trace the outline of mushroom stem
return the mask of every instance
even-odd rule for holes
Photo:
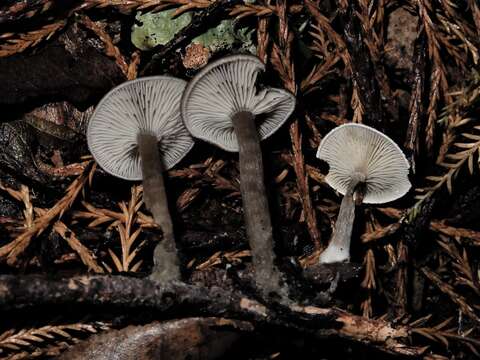
[[[271,220],[264,182],[263,163],[259,136],[257,130],[253,113],[246,111],[242,111],[235,114],[232,118],[234,128],[237,138],[239,149],[240,184],[247,234],[251,250],[255,274],[255,279],[257,287],[266,293],[275,292],[283,296],[287,294],[281,284],[281,275],[274,263],[275,257]]]
[[[154,280],[163,281],[179,280],[180,276],[179,263],[173,230],[173,225],[169,210],[168,205],[163,176],[163,167],[157,145],[157,139],[155,135],[144,133],[138,134],[138,141],[139,151],[142,162],[143,188],[144,198],[146,206],[152,214],[155,222],[161,227],[163,235],[163,239],[156,247],[154,251],[154,268],[151,276]]]
[[[320,263],[332,263],[336,262],[349,261],[350,257],[350,245],[353,226],[355,215],[355,203],[354,196],[356,189],[364,182],[358,177],[354,177],[350,183],[342,200],[339,212],[331,240],[328,246],[321,254],[319,260]]]

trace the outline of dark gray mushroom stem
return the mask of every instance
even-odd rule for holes
[[[356,203],[354,196],[361,199],[363,196],[362,191],[365,178],[362,174],[358,173],[353,176],[353,177],[342,200],[335,228],[330,242],[327,248],[322,255],[323,257],[328,256],[333,256],[338,253],[338,257],[349,259],[350,247],[352,231],[355,217],[355,207]]]
[[[271,223],[263,176],[263,167],[262,156],[259,142],[273,134],[288,118],[295,108],[295,97],[285,90],[270,88],[259,89],[256,84],[258,74],[265,70],[265,65],[258,58],[248,55],[233,55],[212,62],[200,71],[188,84],[183,94],[181,104],[181,114],[186,127],[193,136],[214,144],[227,151],[239,152],[239,161],[242,197],[248,238],[252,253],[256,285],[257,289],[262,291],[264,297],[273,293],[280,296],[282,301],[287,299],[288,292],[274,263],[273,239]],[[260,116],[263,121],[258,121]]]
[[[244,211],[245,223],[255,269],[255,280],[260,289],[266,290],[266,292],[276,292],[286,296],[281,285],[281,276],[274,263],[275,257],[272,227],[264,180],[263,165],[260,141],[255,122],[255,117],[251,112],[242,111],[235,114],[232,118],[234,128],[237,138],[239,149],[240,186]]]
[[[142,162],[143,185],[144,199],[146,206],[151,212],[156,223],[161,227],[163,235],[163,239],[156,247],[154,253],[154,268],[151,277],[155,280],[161,281],[180,280],[179,263],[175,241],[172,220],[169,210],[163,176],[163,166],[158,149],[156,136],[146,133],[142,133],[138,135],[138,143],[139,151]]]

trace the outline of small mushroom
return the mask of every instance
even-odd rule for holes
[[[110,91],[97,106],[88,124],[87,137],[89,148],[97,163],[109,174],[127,180],[143,180],[145,204],[152,214],[155,221],[162,229],[163,239],[155,249],[153,278],[164,281],[180,279],[180,273],[171,217],[169,211],[162,172],[176,165],[193,146],[193,140],[183,124],[180,114],[180,99],[187,82],[182,80],[166,76],[151,76],[126,82]]]
[[[193,136],[204,140],[230,152],[239,152],[240,183],[247,233],[252,254],[255,271],[255,281],[258,288],[266,293],[273,292],[285,294],[281,288],[281,276],[274,264],[274,259],[272,227],[264,182],[263,165],[260,141],[272,135],[287,119],[295,108],[295,97],[285,90],[269,88],[258,90],[256,86],[257,75],[265,69],[264,65],[258,58],[248,55],[232,55],[211,63],[201,70],[190,82],[184,92],[181,104],[181,113],[186,126]]]
[[[326,180],[332,188],[344,195],[335,227],[330,243],[320,256],[320,263],[328,263],[348,261],[350,257],[350,244],[355,212],[355,203],[385,203],[398,199],[407,193],[411,186],[408,178],[409,164],[402,151],[394,141],[382,133],[368,126],[350,123],[338,127],[331,131],[320,143],[317,154],[318,158],[326,161],[330,167]]]

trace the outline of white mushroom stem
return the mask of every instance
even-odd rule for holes
[[[138,143],[139,151],[142,162],[143,188],[143,196],[146,206],[151,212],[156,223],[161,227],[163,235],[163,239],[156,247],[154,253],[154,268],[151,276],[154,280],[163,281],[179,280],[180,276],[179,263],[173,229],[173,225],[169,210],[168,205],[163,176],[163,167],[158,149],[156,136],[149,134],[143,133],[138,135]]]
[[[321,254],[319,258],[319,263],[329,263],[349,261],[350,257],[350,248],[351,238],[355,215],[355,203],[354,196],[355,192],[365,180],[363,175],[356,174],[351,181],[342,200],[339,212],[331,240],[328,246]],[[362,194],[358,194],[361,199]]]
[[[255,270],[255,279],[257,287],[267,293],[274,292],[282,295],[286,295],[279,284],[281,279],[280,273],[274,264],[275,256],[271,220],[264,182],[263,163],[259,137],[256,126],[254,115],[246,110],[235,114],[232,119],[239,147],[240,186],[244,211],[245,222]]]

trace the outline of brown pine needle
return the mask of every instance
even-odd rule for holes
[[[445,185],[449,193],[451,194],[453,189],[453,181],[465,163],[466,164],[471,175],[474,171],[474,167],[479,167],[478,160],[474,165],[474,161],[480,149],[480,134],[468,133],[462,133],[463,139],[460,140],[452,145],[458,150],[456,152],[447,154],[444,161],[438,165],[447,170],[443,175],[437,176],[428,176],[426,179],[434,183],[432,186],[426,188],[422,188],[415,190],[420,194],[415,197],[418,199],[423,200],[432,195],[436,191]],[[473,126],[474,130],[480,131],[480,126]]]
[[[376,228],[376,229],[366,233],[361,236],[362,243],[366,243],[384,238],[384,237],[389,236],[395,233],[400,229],[401,224],[402,223],[398,222],[381,228]]]
[[[480,232],[473,230],[464,228],[460,228],[446,225],[445,221],[432,221],[430,225],[430,229],[434,231],[448,236],[457,239],[464,238],[471,244],[476,246],[480,246]]]
[[[35,236],[39,236],[52,222],[56,218],[61,218],[65,211],[70,208],[83,188],[89,176],[89,172],[94,170],[94,167],[87,167],[83,173],[83,174],[73,181],[71,185],[68,187],[66,195],[51,208],[41,216],[36,218],[31,227],[28,228],[14,240],[8,244],[0,247],[0,259],[6,259],[9,265],[13,265],[17,262],[18,258],[25,250]]]
[[[236,5],[230,13],[230,16],[235,16],[238,18],[243,18],[249,16],[253,16],[262,17],[267,16],[273,14],[276,10],[274,6],[270,6],[268,1],[266,5],[250,4]]]
[[[95,33],[98,37],[103,43],[105,47],[105,52],[107,56],[113,58],[120,69],[125,76],[128,77],[129,67],[126,62],[124,57],[121,53],[117,46],[114,45],[112,40],[109,34],[100,26],[96,23],[92,21],[89,17],[85,15],[80,15],[80,22],[88,29]]]
[[[438,275],[428,268],[424,266],[421,270],[424,275],[433,283],[444,293],[449,297],[451,301],[458,305],[463,312],[470,318],[480,324],[480,318],[475,312],[473,308],[469,305],[467,300],[462,296],[456,293],[453,287],[449,284],[443,281],[442,280],[439,275]]]
[[[66,25],[67,21],[63,20],[52,24],[48,24],[39,29],[26,33],[21,34],[7,33],[0,35],[0,57],[10,56],[24,51],[37,45],[41,42],[49,39]]]
[[[257,20],[257,56],[266,64],[268,60],[268,48],[270,40],[269,31],[268,33],[269,19],[266,17],[262,17]],[[270,5],[271,0],[265,0],[265,3],[267,6]],[[240,6],[240,5],[234,9],[230,15],[236,15],[232,13]]]
[[[109,253],[118,272],[137,272],[141,264],[141,260],[133,264],[133,260],[134,260],[145,243],[145,241],[140,242],[136,241],[142,233],[142,227],[133,228],[137,221],[139,214],[139,209],[143,204],[143,200],[141,199],[142,191],[142,187],[134,185],[131,190],[131,198],[127,206],[126,202],[121,202],[119,205],[122,210],[123,216],[120,221],[116,222],[116,229],[120,236],[121,250],[121,257],[119,257],[109,248]]]
[[[38,328],[23,329],[19,331],[12,329],[0,334],[0,355],[3,359],[8,353],[8,359],[29,359],[44,356],[57,356],[63,351],[70,346],[68,342],[73,343],[78,341],[86,335],[95,334],[110,329],[111,324],[100,322],[96,322],[89,324],[78,323],[61,325],[48,325]]]
[[[85,10],[83,9],[114,7],[124,14],[128,14],[137,10],[142,10],[152,12],[156,12],[161,11],[167,8],[175,7],[177,8],[173,15],[173,16],[177,16],[187,11],[204,9],[210,6],[214,3],[214,0],[126,0],[83,0],[82,3],[73,11]]]
[[[319,249],[323,248],[321,241],[321,236],[317,224],[316,213],[311,200],[308,177],[306,173],[304,158],[301,148],[301,135],[299,131],[298,119],[290,126],[290,134],[292,142],[293,153],[292,157],[294,170],[297,176],[297,184],[304,215],[306,220],[309,233],[316,248]]]
[[[127,74],[127,80],[133,80],[137,78],[138,74],[138,67],[140,63],[141,58],[140,53],[139,51],[135,51],[132,55],[130,61],[128,65]]]
[[[95,273],[104,273],[104,269],[100,266],[98,264],[94,256],[89,249],[84,246],[78,239],[74,233],[61,221],[57,221],[53,226],[53,228],[69,245],[79,256],[82,261],[88,268],[90,270]]]

